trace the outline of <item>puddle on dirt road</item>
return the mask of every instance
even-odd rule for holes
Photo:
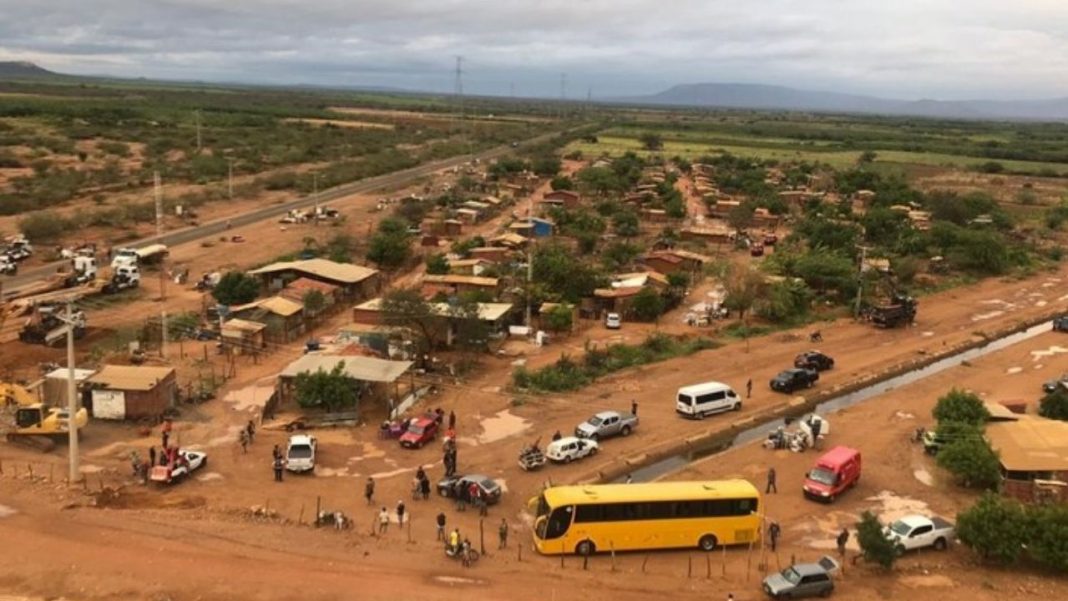
[[[480,422],[483,432],[475,437],[479,444],[489,444],[520,433],[528,429],[531,423],[527,420],[513,414],[507,409],[499,412],[493,416],[484,419]]]
[[[4,505],[0,505],[0,519],[4,518],[9,517],[17,513],[15,509]]]
[[[1006,369],[1006,374],[1009,375],[1017,374],[1022,372],[1024,368],[1016,366],[1014,366]]]
[[[222,474],[215,472],[209,472],[201,475],[196,478],[199,481],[204,482],[224,480]]]
[[[934,486],[934,479],[932,475],[925,469],[922,468],[914,470],[913,474],[915,479],[928,486]]]
[[[1058,354],[1068,353],[1068,349],[1057,345],[1053,345],[1046,349],[1031,351],[1032,360],[1037,361],[1044,358],[1052,357]]]
[[[915,514],[926,514],[928,510],[928,503],[918,500],[900,496],[891,491],[881,491],[874,496],[864,499],[867,501],[876,503],[880,508],[875,512],[884,523],[890,523],[905,516]]]
[[[967,362],[1025,341],[1050,331],[1053,322],[1047,321],[988,343],[942,359],[919,369],[896,376],[864,388],[828,400],[816,406],[812,413],[827,415],[886,393],[899,387],[917,382]],[[735,446],[739,446],[764,439],[770,431],[787,424],[785,419],[781,418],[764,422],[740,432],[731,440],[700,446],[691,451],[667,458],[632,471],[630,475],[634,481],[643,482],[652,481],[685,467],[694,462],[726,451]],[[625,474],[613,481],[619,483],[626,480]]]
[[[254,385],[229,392],[223,399],[224,402],[232,404],[235,411],[249,411],[262,410],[267,401],[274,392],[274,386]]]

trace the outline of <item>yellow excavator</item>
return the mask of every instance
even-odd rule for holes
[[[70,422],[68,409],[63,408],[47,407],[42,403],[25,387],[12,383],[0,382],[0,398],[5,406],[16,406],[14,429],[8,431],[6,437],[9,442],[34,448],[47,453],[55,448],[55,438],[68,435]],[[88,423],[88,411],[83,407],[76,412],[74,421],[75,427],[79,430]]]

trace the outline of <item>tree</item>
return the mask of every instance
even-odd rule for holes
[[[224,274],[212,292],[212,296],[222,305],[239,305],[248,303],[254,300],[259,292],[259,283],[256,278],[239,271],[232,271]]]
[[[631,310],[638,319],[644,321],[656,321],[666,308],[666,302],[657,290],[651,287],[644,287],[638,294],[634,296],[631,302]]]
[[[636,236],[640,233],[639,220],[637,214],[629,210],[616,212],[612,219],[614,230],[618,235],[626,237],[632,237]]]
[[[640,140],[644,149],[652,151],[663,149],[663,138],[658,134],[650,132],[645,132],[639,136],[639,140]]]
[[[444,254],[440,253],[436,253],[428,257],[426,261],[426,273],[436,275],[447,274],[450,268],[449,263]]]
[[[939,449],[936,462],[942,467],[953,474],[961,485],[970,488],[995,489],[1000,480],[1000,464],[997,456],[986,441],[976,430],[976,435],[957,436]]]
[[[729,311],[737,312],[740,319],[744,319],[745,315],[751,308],[764,289],[766,284],[762,275],[751,269],[745,269],[730,274],[725,283],[726,292],[723,304]]]
[[[565,175],[558,175],[552,178],[550,185],[553,191],[562,190],[574,190],[574,181],[569,177]]]
[[[424,353],[431,352],[435,349],[441,334],[442,316],[438,314],[435,306],[425,300],[417,288],[396,289],[389,292],[383,297],[380,309],[384,325],[408,328],[418,335],[417,346],[419,351]]]
[[[954,388],[946,394],[939,398],[933,412],[933,417],[941,423],[946,421],[967,423],[979,425],[989,419],[990,415],[980,398],[973,393],[959,390]]]
[[[567,304],[561,304],[554,307],[541,315],[541,322],[549,331],[556,332],[570,331],[573,324],[573,307]]]
[[[555,300],[564,300],[571,303],[578,303],[581,299],[590,295],[604,279],[600,272],[596,271],[592,263],[581,256],[576,255],[572,249],[560,244],[549,244],[539,248],[534,255],[533,266],[534,281],[551,292]]]
[[[728,222],[735,231],[743,231],[751,225],[755,211],[755,206],[751,203],[746,202],[731,208],[727,217]]]
[[[455,343],[459,348],[469,351],[483,351],[487,349],[487,345],[491,331],[489,325],[480,318],[479,303],[471,298],[465,298],[449,308],[449,314],[455,324]]]
[[[320,290],[309,290],[303,295],[302,300],[306,316],[307,315],[314,318],[326,308],[326,297]]]
[[[531,162],[531,170],[536,174],[542,177],[550,177],[554,176],[560,171],[562,164],[561,159],[556,155],[547,153],[541,156],[535,157]]]
[[[812,291],[802,282],[790,279],[770,285],[756,305],[756,311],[762,317],[772,322],[779,323],[793,323],[807,314],[813,297]]]
[[[394,218],[387,218],[380,222],[376,233],[371,239],[367,258],[381,267],[388,268],[395,268],[404,264],[409,258],[411,252],[410,241],[411,236],[407,230],[407,225],[401,220]]]
[[[975,551],[984,559],[1007,563],[1013,563],[1019,560],[1028,541],[1029,535],[1028,521],[1024,508],[1017,502],[1003,498],[995,493],[988,492],[982,496],[976,504],[958,514],[956,532],[961,542]]]
[[[607,267],[612,270],[616,270],[624,267],[628,265],[641,254],[641,248],[633,244],[621,241],[617,241],[610,244],[602,251],[602,257]]]
[[[1030,531],[1031,537],[1027,545],[1030,556],[1037,561],[1063,574],[1068,571],[1068,508],[1062,504],[1034,507],[1029,509],[1031,526]]]
[[[329,372],[320,369],[315,372],[302,372],[295,377],[295,397],[298,404],[304,408],[326,409],[328,411],[335,411],[343,409],[354,409],[358,404],[361,390],[358,381],[352,379],[344,372],[344,363],[340,362]]]
[[[1062,387],[1058,387],[1055,391],[1044,396],[1040,401],[1039,414],[1044,417],[1064,421],[1068,421],[1068,392]]]
[[[891,569],[900,553],[896,544],[885,536],[883,526],[872,512],[865,510],[861,517],[861,521],[857,525],[857,541],[861,549],[863,558],[867,561],[876,563],[886,569]]]

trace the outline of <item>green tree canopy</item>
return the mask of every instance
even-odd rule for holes
[[[574,181],[569,177],[565,175],[558,175],[553,177],[550,184],[553,191],[561,190],[573,190],[575,186]]]
[[[991,416],[982,401],[976,394],[953,388],[946,394],[939,398],[932,412],[934,418],[940,422],[960,422],[978,425],[983,424]]]
[[[371,238],[367,258],[381,267],[388,268],[394,268],[399,267],[407,261],[411,253],[411,235],[408,231],[408,227],[404,221],[394,218],[387,218],[380,222],[376,234]]]
[[[639,138],[644,149],[652,151],[663,149],[663,140],[660,135],[652,132],[645,132],[640,135]]]
[[[254,277],[238,271],[231,271],[222,276],[219,282],[212,291],[212,296],[222,305],[237,305],[249,303],[255,299],[259,292],[259,281]]]
[[[891,569],[894,563],[900,554],[896,544],[885,536],[883,526],[871,511],[864,511],[857,526],[857,541],[861,549],[863,558],[867,561],[876,563],[886,569]]]
[[[1029,539],[1028,520],[1023,506],[1012,500],[1006,499],[989,491],[981,497],[977,503],[957,516],[956,532],[960,541],[978,553],[982,558],[994,560],[1005,563],[1013,563],[1019,560]]]
[[[426,272],[429,274],[436,274],[434,275],[447,274],[449,271],[449,263],[444,254],[441,253],[437,253],[430,256],[426,259]]]
[[[417,335],[416,343],[420,352],[432,352],[436,347],[441,335],[441,317],[436,311],[433,305],[425,300],[418,289],[414,288],[392,290],[382,297],[381,312],[384,325],[407,328]]]
[[[357,407],[361,391],[359,382],[348,377],[344,372],[344,364],[340,362],[330,371],[302,372],[295,379],[295,397],[298,404],[302,407],[307,408],[324,409],[330,411],[353,409]]]
[[[633,313],[639,320],[646,321],[656,321],[666,308],[666,301],[653,287],[644,287],[633,297],[630,307]]]
[[[1040,401],[1039,414],[1044,417],[1057,420],[1068,421],[1068,392],[1063,387],[1059,387],[1053,392],[1045,395]]]
[[[572,306],[565,303],[556,306],[541,315],[541,321],[545,328],[553,332],[557,332],[570,331],[573,324],[573,310]]]
[[[730,273],[725,282],[725,296],[723,304],[728,310],[739,314],[739,318],[744,318],[746,314],[753,306],[766,287],[764,277],[759,273],[750,269],[741,269]]]
[[[590,295],[604,279],[602,273],[596,270],[592,263],[577,255],[573,250],[562,244],[551,243],[541,247],[534,253],[533,266],[534,281],[549,292],[551,300],[562,300],[572,303],[578,303],[581,299]]]
[[[961,485],[969,488],[992,489],[996,488],[1000,480],[1000,464],[997,456],[986,441],[977,431],[975,435],[964,435],[953,438],[938,450],[937,461],[940,466],[953,474]]]

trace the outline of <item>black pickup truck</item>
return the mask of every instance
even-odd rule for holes
[[[769,383],[771,389],[778,392],[791,393],[798,389],[811,387],[819,378],[819,374],[816,370],[801,368],[793,368],[781,372],[771,379]]]

